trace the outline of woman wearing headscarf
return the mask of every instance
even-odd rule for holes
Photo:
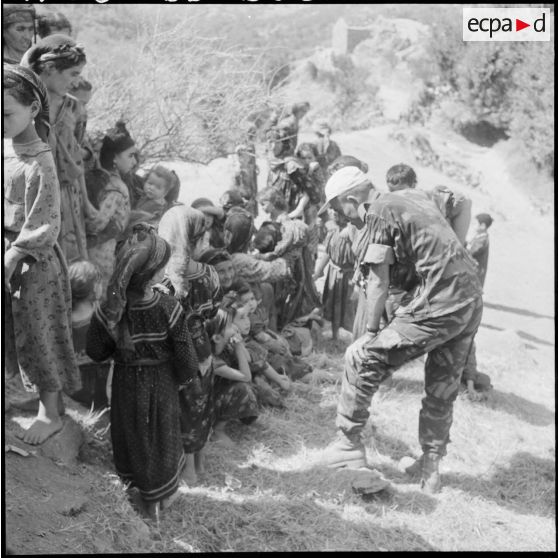
[[[61,224],[59,240],[60,245],[68,262],[80,259],[88,259],[85,226],[86,217],[94,217],[97,212],[87,197],[81,148],[81,138],[75,136],[81,116],[81,112],[78,101],[68,93],[73,84],[78,80],[86,62],[85,50],[68,36],[56,34],[41,39],[25,53],[22,64],[28,67],[38,75],[48,91],[52,131],[49,141],[54,157],[61,191]]]
[[[257,299],[261,299],[270,317],[270,322],[276,325],[277,310],[273,296],[266,295],[267,291],[262,288],[265,283],[274,285],[291,276],[289,265],[284,258],[279,257],[272,261],[263,261],[248,253],[252,236],[255,230],[254,225],[254,220],[251,214],[246,211],[236,210],[231,210],[225,222],[225,246],[231,257],[236,281],[246,281],[251,287]]]
[[[57,242],[60,226],[60,190],[53,158],[48,142],[49,124],[48,96],[43,84],[33,72],[21,66],[3,64],[4,155],[4,291],[6,358],[6,370],[14,375],[19,367],[25,390],[39,392],[39,411],[37,417],[22,437],[26,443],[39,444],[62,428],[61,414],[62,409],[61,390],[71,394],[80,388],[79,372],[72,341],[70,284],[65,260]]]
[[[171,257],[165,271],[165,275],[168,285],[172,287],[171,292],[180,301],[188,314],[193,312],[208,318],[213,312],[219,289],[219,276],[213,267],[197,260],[206,247],[206,220],[204,215],[201,211],[182,205],[177,205],[169,209],[162,217],[158,229],[159,235],[171,245]]]
[[[4,62],[12,64],[20,64],[22,58],[25,53],[31,46],[35,33],[35,18],[36,14],[34,5],[22,4],[2,4],[2,46]]]
[[[88,232],[87,243],[90,260],[96,264],[101,271],[104,290],[113,271],[115,262],[115,247],[118,240],[127,228],[130,218],[131,211],[129,191],[123,179],[135,164],[136,147],[134,142],[127,130],[124,122],[118,121],[114,127],[108,130],[103,139],[100,151],[100,170],[103,174],[100,188],[96,195],[96,203],[99,209],[95,217],[88,222]]]
[[[149,225],[139,224],[134,226],[129,237],[119,245],[116,266],[108,287],[106,301],[98,306],[91,320],[86,343],[87,354],[97,362],[113,357],[115,363],[112,384],[111,413],[111,435],[115,468],[122,480],[138,488],[144,504],[150,514],[169,505],[178,488],[180,476],[185,464],[180,434],[179,390],[189,383],[198,370],[198,363],[187,325],[185,313],[175,299],[150,288],[158,279],[170,257],[170,247]]]

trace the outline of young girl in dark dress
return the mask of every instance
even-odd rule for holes
[[[160,280],[163,269],[170,257],[170,247],[149,225],[139,224],[132,228],[131,234],[117,249],[116,267],[108,286],[106,299],[93,315],[87,337],[87,353],[94,361],[102,361],[113,356],[115,362],[112,383],[111,416],[111,433],[115,466],[120,478],[137,487],[150,515],[169,505],[178,488],[179,478],[185,463],[180,433],[179,392],[197,372],[199,366],[187,326],[185,314],[179,302],[172,297],[153,290],[150,285]]]

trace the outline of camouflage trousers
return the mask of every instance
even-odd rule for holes
[[[337,409],[337,426],[348,438],[358,439],[370,415],[369,407],[373,396],[381,383],[403,364],[422,355],[427,354],[425,366],[425,395],[419,417],[419,441],[424,451],[445,455],[453,414],[453,403],[458,395],[461,375],[482,316],[482,297],[451,314],[419,321],[413,320],[411,316],[397,316],[382,330],[364,345],[366,356],[361,359],[354,350],[358,340],[346,349],[345,365],[341,391]]]

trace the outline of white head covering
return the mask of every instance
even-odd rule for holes
[[[326,201],[324,205],[318,210],[318,215],[323,214],[328,208],[331,201],[335,198],[356,187],[370,180],[362,170],[355,166],[346,166],[334,172],[327,182],[324,190]]]

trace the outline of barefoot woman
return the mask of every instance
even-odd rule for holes
[[[10,357],[18,364],[25,388],[29,391],[39,391],[40,400],[38,416],[22,437],[26,443],[39,444],[62,428],[59,406],[63,387],[71,393],[79,388],[79,374],[71,337],[71,296],[66,264],[57,241],[60,228],[60,191],[53,158],[48,142],[49,116],[47,93],[39,78],[31,71],[19,65],[3,65],[4,177],[4,224],[5,332],[7,361]]]

